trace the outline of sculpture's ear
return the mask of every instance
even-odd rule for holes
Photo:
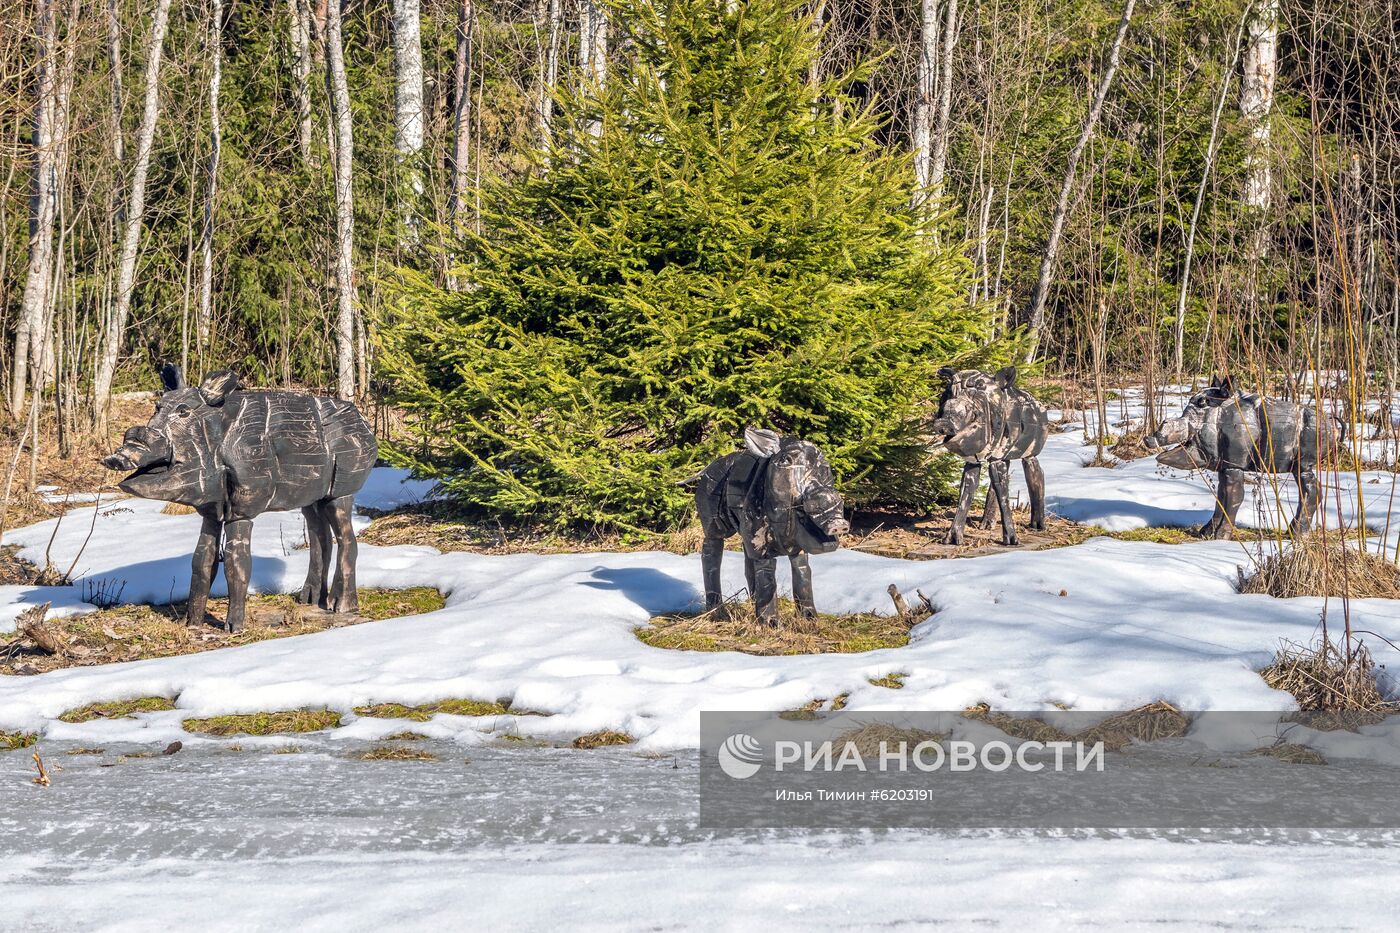
[[[938,377],[946,381],[951,382],[956,375],[956,371],[951,367],[945,366],[940,368],[937,372]]]
[[[186,384],[182,373],[179,367],[172,363],[164,363],[159,370],[164,390],[171,391],[185,388]]]
[[[1218,388],[1221,384],[1219,376],[1213,373],[1209,387],[1209,388],[1213,389]]]
[[[1227,394],[1234,394],[1234,381],[1232,375],[1225,375],[1219,382],[1218,386],[1220,390]]]
[[[123,446],[134,444],[139,445],[146,445],[146,428],[143,424],[129,428],[125,432],[123,438]]]
[[[1007,366],[997,371],[994,377],[996,384],[1003,388],[1013,387],[1016,383],[1017,375],[1017,368],[1014,366]]]
[[[206,403],[215,407],[223,405],[229,394],[239,388],[239,378],[232,370],[220,370],[206,376],[200,387],[200,392]]]
[[[767,458],[776,454],[780,447],[780,435],[770,430],[751,427],[746,427],[744,435],[745,443],[748,450],[760,457]]]

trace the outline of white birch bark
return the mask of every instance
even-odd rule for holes
[[[538,125],[541,144],[547,147],[552,140],[553,98],[558,82],[559,54],[562,31],[562,0],[544,0],[545,21],[543,27],[545,42],[541,63],[538,111]]]
[[[208,89],[208,100],[210,111],[210,153],[206,183],[203,222],[200,239],[201,267],[199,286],[199,301],[196,322],[196,354],[202,365],[209,346],[213,315],[212,291],[213,287],[213,234],[222,138],[220,99],[222,74],[223,12],[223,0],[211,0],[211,13],[208,39],[210,48],[211,66]]]
[[[933,136],[929,184],[932,198],[936,200],[942,196],[943,191],[950,134],[953,63],[958,27],[958,0],[947,0],[943,30],[938,95],[938,113],[936,130]]]
[[[1268,151],[1271,133],[1270,122],[1277,70],[1278,22],[1278,0],[1262,0],[1254,8],[1246,31],[1248,38],[1244,53],[1239,105],[1248,136],[1243,200],[1248,207],[1261,211],[1268,208],[1272,191],[1272,174]]]
[[[312,119],[310,85],[312,66],[310,15],[304,0],[288,0],[288,8],[293,56],[293,82],[297,119],[297,141],[303,164],[310,164],[312,160]]]
[[[1122,45],[1128,30],[1136,0],[1126,0],[1121,20],[1111,46],[1103,74],[1077,140],[1069,155],[1066,172],[1052,217],[1050,232],[1027,310],[1026,319],[1030,324],[1031,342],[1026,362],[1033,362],[1038,348],[1039,336],[1044,324],[1044,313],[1051,282],[1051,278],[1072,196],[1075,190],[1078,163],[1093,134],[1119,63]]]
[[[414,242],[419,221],[416,205],[424,190],[421,166],[417,163],[424,144],[425,128],[423,63],[421,41],[421,12],[419,0],[393,0],[392,20],[395,78],[395,148],[403,176],[404,188],[401,192],[401,217],[407,239]]]
[[[325,27],[326,77],[331,107],[334,145],[333,152],[337,252],[336,256],[337,312],[335,329],[337,356],[337,392],[342,399],[353,399],[356,393],[355,334],[355,295],[353,259],[354,231],[352,176],[353,164],[353,137],[349,95],[343,48],[341,0],[329,0]]]
[[[170,4],[170,0],[157,0],[148,44],[144,78],[144,103],[129,191],[113,308],[109,313],[103,333],[93,391],[93,404],[99,425],[105,425],[110,393],[129,315],[134,286],[135,269],[139,253],[148,172],[159,111],[159,77]]]
[[[49,302],[53,262],[53,242],[57,197],[57,155],[55,143],[57,80],[56,27],[52,0],[36,0],[33,24],[36,58],[32,143],[34,152],[30,191],[28,264],[17,326],[12,369],[10,408],[14,418],[22,418],[33,346],[42,343],[42,328]]]
[[[920,53],[917,68],[917,84],[911,144],[913,155],[916,188],[913,196],[914,206],[919,208],[929,199],[932,180],[932,136],[938,68],[939,22],[937,0],[921,0]]]
[[[579,11],[579,58],[580,80],[599,92],[605,87],[607,72],[607,35],[608,27],[606,11],[592,0],[580,0]],[[601,119],[589,120],[587,131],[596,138],[602,133]]]
[[[107,21],[108,37],[108,50],[110,74],[110,105],[112,116],[113,135],[112,140],[114,161],[119,167],[125,160],[125,152],[122,116],[123,108],[123,87],[120,6],[120,0],[109,0]]]

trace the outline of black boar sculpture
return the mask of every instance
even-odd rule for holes
[[[818,447],[799,438],[748,427],[745,432],[746,448],[717,459],[685,484],[694,484],[697,508],[704,533],[702,564],[707,610],[719,607],[723,600],[720,571],[725,539],[737,533],[743,545],[747,585],[759,619],[770,624],[777,624],[776,557],[787,556],[791,565],[794,601],[806,617],[816,614],[808,554],[829,552],[839,547],[839,537],[850,529],[830,465]]]
[[[1335,447],[1339,433],[1330,415],[1319,420],[1317,413],[1307,405],[1237,391],[1231,377],[1213,378],[1209,386],[1189,398],[1182,416],[1163,422],[1157,431],[1144,440],[1148,449],[1172,448],[1157,455],[1159,464],[1186,470],[1202,469],[1218,472],[1218,489],[1212,518],[1198,530],[1202,536],[1220,539],[1231,538],[1243,496],[1244,472],[1292,474],[1299,488],[1299,505],[1289,527],[1293,534],[1308,530],[1319,503],[1319,488],[1316,473],[1319,450]]]
[[[377,458],[377,439],[361,414],[351,402],[286,391],[244,391],[233,371],[212,372],[198,387],[188,387],[176,366],[162,367],[164,390],[148,423],[128,430],[121,447],[101,461],[109,469],[134,471],[117,485],[131,495],[186,504],[199,512],[204,522],[193,556],[187,623],[202,624],[217,563],[223,561],[230,594],[225,629],[235,633],[243,629],[250,571],[252,519],[263,512],[301,508],[307,524],[310,553],[309,571],[299,601],[336,612],[358,611],[355,577],[356,540],[351,521],[353,495],[362,487]],[[332,537],[338,549],[334,578],[330,579]]]
[[[1031,506],[1030,527],[1039,531],[1045,528],[1044,474],[1037,457],[1044,447],[1048,431],[1048,418],[1045,408],[1027,392],[1016,386],[1016,367],[1006,367],[993,374],[975,370],[942,369],[938,374],[947,381],[936,416],[929,428],[936,439],[931,448],[946,450],[964,461],[960,495],[953,522],[945,540],[950,544],[963,544],[967,515],[978,487],[984,462],[989,468],[990,488],[981,527],[990,528],[996,514],[1000,512],[1003,545],[1019,544],[1008,499],[1009,461],[1021,459]]]

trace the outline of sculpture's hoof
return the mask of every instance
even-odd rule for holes
[[[358,603],[356,598],[342,597],[332,601],[330,611],[336,614],[356,614],[358,611]]]
[[[1013,536],[1009,538],[1003,538],[1002,545],[1006,547],[1017,547],[1021,545],[1018,537]]]
[[[948,545],[959,546],[964,543],[964,535],[951,531],[944,536],[944,543]]]
[[[309,585],[304,586],[297,598],[298,603],[306,605],[314,605],[318,603],[318,596],[317,589]]]

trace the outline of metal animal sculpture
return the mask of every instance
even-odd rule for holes
[[[776,557],[787,556],[791,565],[794,601],[805,616],[816,615],[808,554],[834,551],[850,526],[843,516],[843,502],[834,485],[833,472],[821,450],[807,441],[761,429],[745,429],[745,449],[719,458],[685,483],[695,485],[696,504],[704,533],[702,563],[707,610],[722,604],[720,571],[725,539],[738,533],[742,541],[748,587],[758,619],[774,625],[777,621],[776,582]]]
[[[127,430],[122,447],[101,461],[109,469],[134,471],[117,485],[131,495],[188,504],[202,516],[203,524],[193,558],[187,623],[201,625],[217,563],[223,562],[230,594],[225,628],[234,633],[243,629],[250,569],[252,520],[262,512],[300,508],[307,523],[311,565],[299,601],[337,612],[355,612],[358,607],[355,580],[356,540],[351,521],[352,496],[361,488],[377,458],[377,441],[362,415],[351,402],[285,391],[244,391],[233,371],[212,372],[199,387],[187,387],[177,367],[167,365],[161,370],[165,389],[148,424]],[[338,550],[334,578],[329,577],[333,537]]]
[[[941,369],[939,374],[947,381],[936,416],[929,429],[939,439],[932,447],[946,450],[964,461],[959,502],[945,542],[956,545],[963,543],[967,515],[978,487],[983,464],[988,464],[990,485],[981,525],[990,529],[996,515],[1000,514],[1003,546],[1019,544],[1008,499],[1009,461],[1021,459],[1031,505],[1030,527],[1039,531],[1045,529],[1044,475],[1038,461],[1049,431],[1046,409],[1028,393],[1016,386],[1016,367],[1005,367],[993,375],[977,370]]]
[[[1217,502],[1211,519],[1198,530],[1203,537],[1230,538],[1243,497],[1244,472],[1291,473],[1298,485],[1300,502],[1289,528],[1294,533],[1307,530],[1319,504],[1319,489],[1316,472],[1320,444],[1330,449],[1339,437],[1331,416],[1320,421],[1312,408],[1289,401],[1244,394],[1235,390],[1231,376],[1213,381],[1189,400],[1182,415],[1164,422],[1155,433],[1144,440],[1149,450],[1178,445],[1157,455],[1158,462],[1173,468],[1214,470],[1218,475]]]

